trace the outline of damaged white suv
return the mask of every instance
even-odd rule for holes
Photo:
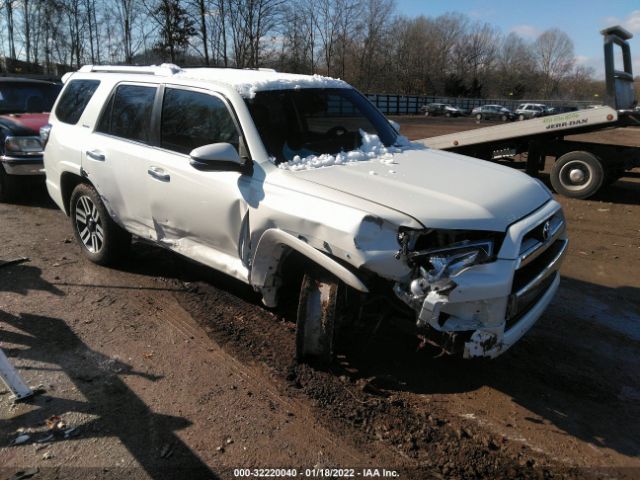
[[[562,208],[540,182],[514,170],[459,155],[437,151],[408,142],[364,96],[344,82],[323,77],[282,74],[271,71],[220,69],[183,69],[168,64],[160,67],[85,67],[68,77],[50,119],[51,126],[43,130],[47,187],[54,201],[70,216],[75,236],[89,259],[107,265],[125,250],[134,234],[244,281],[261,293],[266,306],[277,306],[281,291],[298,276],[297,354],[300,359],[330,361],[336,336],[345,322],[358,320],[365,311],[390,312],[430,342],[465,357],[496,357],[515,343],[540,317],[558,288],[560,266],[567,244]]]

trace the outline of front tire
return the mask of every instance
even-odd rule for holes
[[[506,122],[508,119],[507,115],[502,115],[501,117],[501,121],[504,122]]]
[[[477,121],[481,121],[483,118],[482,114],[476,114],[475,118],[476,118]]]
[[[428,111],[425,111],[424,115],[428,117],[430,114]]]
[[[72,192],[70,203],[70,216],[74,235],[77,241],[86,257],[96,264],[107,265],[115,263],[127,251],[131,241],[131,235],[114,222],[107,211],[96,190],[91,185],[80,183]]]
[[[598,157],[589,152],[583,151],[573,151],[561,156],[555,163],[552,168],[550,174],[550,180],[552,185],[556,192],[568,197],[583,199],[588,198],[596,193],[602,187],[605,177],[604,168]]]
[[[335,333],[337,320],[343,313],[343,307],[341,301],[344,295],[344,284],[328,273],[318,270],[304,274],[301,287],[297,314],[296,337],[296,361],[314,364],[321,366],[327,366],[333,361],[334,355]]]
[[[518,116],[518,120],[520,121],[524,121],[525,120],[525,116],[521,114]]]

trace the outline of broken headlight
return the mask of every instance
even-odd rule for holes
[[[483,241],[463,241],[444,248],[438,248],[420,251],[412,252],[408,254],[408,260],[419,266],[423,278],[427,279],[429,283],[435,283],[443,279],[447,279],[458,274],[463,270],[471,266],[489,261],[493,258],[493,251],[494,245],[492,240],[485,240]]]

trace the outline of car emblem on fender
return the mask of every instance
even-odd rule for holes
[[[542,231],[542,235],[543,241],[549,240],[548,239],[550,234],[551,226],[550,221],[547,221],[543,226]]]

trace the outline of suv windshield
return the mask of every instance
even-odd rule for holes
[[[364,96],[352,89],[297,89],[256,92],[255,97],[246,101],[257,129],[269,155],[275,158],[278,163],[292,160],[295,155],[306,157],[311,155],[334,154],[359,148],[362,143],[360,130],[377,135],[385,146],[391,146],[396,142],[397,134],[386,119]]]
[[[0,114],[11,113],[33,113],[50,112],[52,107],[61,88],[61,85],[43,83],[19,82],[0,82]]]

